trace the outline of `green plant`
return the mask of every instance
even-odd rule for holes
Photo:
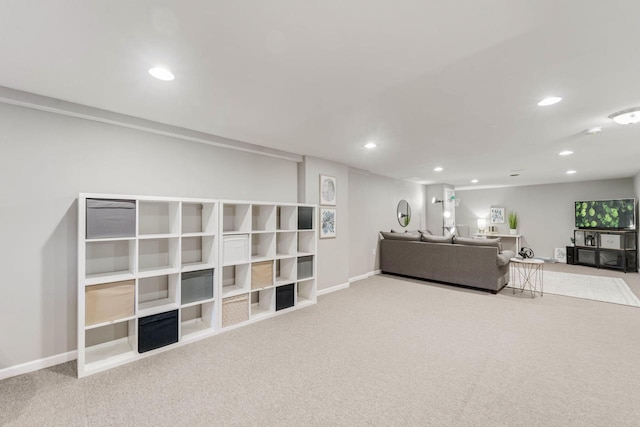
[[[510,212],[508,216],[509,228],[512,229],[517,229],[518,223],[518,218],[517,213],[513,212]]]

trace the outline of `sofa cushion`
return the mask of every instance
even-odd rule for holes
[[[424,230],[418,230],[419,233],[425,235],[433,235],[433,234],[430,230],[426,229]]]
[[[385,232],[381,232],[382,236],[386,239],[393,240],[420,241],[420,237],[419,235],[415,235],[411,233],[401,233]]]
[[[406,233],[407,234],[411,235],[418,238],[418,240],[420,239],[421,235],[421,233],[417,230],[410,230],[412,231],[407,230]]]
[[[502,252],[501,238],[482,238],[478,239],[474,238],[456,237],[454,243],[458,244],[462,244],[470,246],[481,246],[496,247],[499,253],[503,253]]]
[[[420,240],[424,242],[433,243],[445,243],[449,244],[453,243],[453,236],[437,236],[429,235],[422,233]]]

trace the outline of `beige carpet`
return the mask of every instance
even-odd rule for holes
[[[583,274],[576,274],[552,271],[544,271],[543,275],[544,293],[592,300],[640,307],[640,300],[631,290],[624,280],[618,277],[611,277],[595,276]],[[511,283],[508,285],[517,287],[517,284]]]
[[[316,306],[268,320],[80,380],[76,379],[73,362],[0,382],[0,425],[128,426],[175,425],[300,425],[530,426],[637,426],[640,414],[637,396],[640,389],[640,339],[640,310],[632,307],[550,295],[535,299],[508,291],[495,294],[385,276],[376,276],[354,284],[349,289],[322,296]]]

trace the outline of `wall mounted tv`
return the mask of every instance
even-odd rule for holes
[[[585,201],[575,201],[575,228],[617,229],[635,229],[636,223],[636,219],[635,199],[619,199],[615,200]]]

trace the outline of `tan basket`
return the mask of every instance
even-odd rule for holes
[[[274,285],[273,284],[273,261],[266,261],[264,262],[259,262],[251,264],[251,289],[258,289]]]
[[[117,282],[88,286],[85,289],[85,325],[89,326],[134,316],[135,287],[134,280]]]
[[[249,320],[249,312],[248,293],[236,296],[230,297],[222,299],[222,327],[226,327]]]

